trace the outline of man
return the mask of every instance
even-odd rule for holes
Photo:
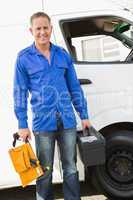
[[[74,69],[71,58],[67,52],[62,48],[51,43],[50,40],[52,29],[51,21],[48,15],[42,12],[39,12],[32,15],[30,20],[31,24],[30,31],[34,38],[34,43],[30,46],[21,51],[18,55],[15,68],[14,87],[14,107],[16,116],[18,120],[18,131],[21,138],[25,141],[26,137],[31,138],[31,132],[28,127],[27,110],[28,91],[31,95],[31,101],[33,116],[33,132],[35,136],[36,149],[37,155],[43,168],[49,165],[50,170],[37,180],[36,190],[37,200],[53,200],[54,198],[52,188],[52,176],[55,140],[57,140],[60,151],[63,173],[63,184],[64,200],[80,200],[80,192],[78,176],[76,165],[76,122],[72,104],[72,102],[81,119],[83,128],[89,127],[90,123],[88,119],[87,107],[85,99]]]

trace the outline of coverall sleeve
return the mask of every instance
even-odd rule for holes
[[[68,64],[69,66],[67,70],[66,71],[66,79],[68,88],[71,96],[72,102],[76,111],[78,112],[81,119],[82,120],[84,119],[88,119],[89,117],[88,118],[87,102],[84,96],[84,94],[79,82],[78,78],[77,77],[71,57],[70,58],[68,54]]]
[[[14,78],[13,96],[14,98],[14,110],[16,117],[18,121],[18,128],[28,128],[28,126],[27,119],[28,121],[27,112],[27,108],[28,90],[28,77],[20,61],[19,56],[16,61],[15,67]]]

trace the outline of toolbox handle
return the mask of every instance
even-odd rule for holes
[[[98,137],[100,139],[105,140],[103,135],[92,126],[91,126],[88,128],[83,129],[82,133],[83,137],[90,136],[94,136],[95,134],[97,138]]]
[[[89,132],[90,126],[88,129],[88,127],[84,129],[83,130],[83,136],[85,137],[90,135],[90,130]]]
[[[91,133],[95,131],[93,130],[95,130],[93,126],[90,126],[84,129],[83,130],[83,135],[84,137],[88,136],[92,136],[93,134]]]
[[[19,136],[18,132],[17,132],[13,134],[13,143],[12,144],[14,148],[16,145],[16,141],[19,140],[20,136]],[[28,140],[28,136],[25,141],[25,143],[26,143],[30,142]]]

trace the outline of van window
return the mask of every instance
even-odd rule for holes
[[[60,25],[68,48],[70,52],[70,53],[75,61],[90,62],[120,62],[127,61],[126,57],[127,58],[133,46],[133,26],[127,22],[126,22],[119,18],[110,16],[106,16],[101,17],[90,18],[78,19],[74,19],[70,21],[61,21]]]

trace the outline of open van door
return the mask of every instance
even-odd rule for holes
[[[62,15],[53,16],[54,33],[57,44],[63,46],[67,49],[72,56],[74,61],[75,68],[77,72],[78,78],[83,89],[88,102],[88,108],[91,122],[105,137],[107,142],[106,153],[106,161],[105,165],[93,167],[92,173],[92,178],[95,182],[98,188],[107,195],[115,198],[126,199],[133,198],[133,164],[132,160],[133,156],[133,77],[133,56],[131,51],[133,46],[133,16],[125,11],[119,12],[107,11],[96,11]],[[78,128],[80,129],[80,123],[78,123]]]

